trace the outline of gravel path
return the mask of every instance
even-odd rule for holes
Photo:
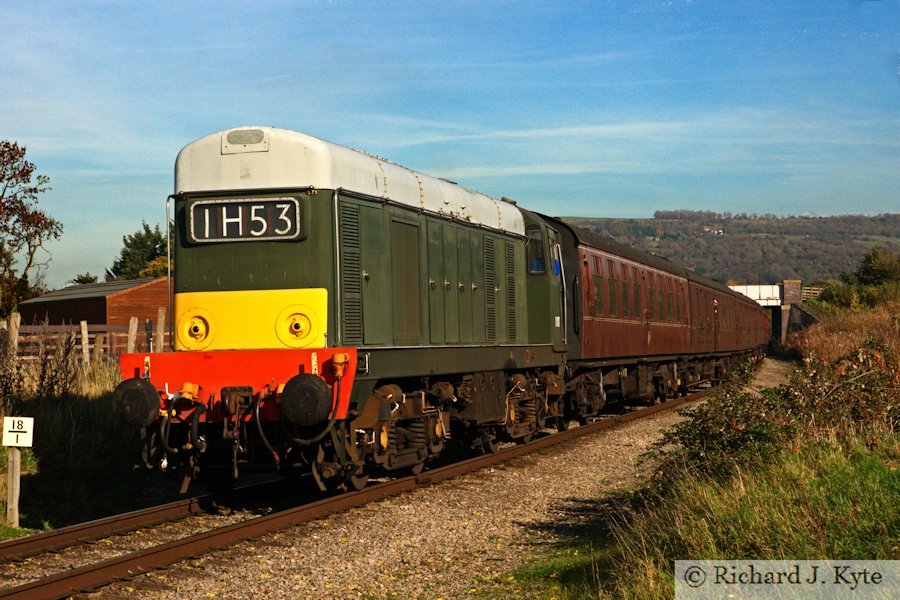
[[[556,517],[569,519],[578,505],[639,484],[646,471],[638,466],[638,456],[660,436],[660,432],[681,418],[669,411],[568,444],[536,457],[526,457],[452,481],[426,488],[248,542],[104,589],[88,597],[113,598],[136,594],[147,598],[234,598],[257,597],[284,598],[463,598],[481,595],[500,583],[499,577],[520,566],[543,546],[555,541],[554,533],[538,526]],[[756,376],[765,385],[776,385],[783,377],[778,362],[767,359]]]

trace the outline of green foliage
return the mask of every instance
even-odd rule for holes
[[[813,436],[823,431],[842,433],[884,424],[897,425],[900,420],[900,407],[896,402],[900,388],[900,362],[890,347],[880,340],[868,340],[855,350],[831,362],[809,357],[804,367],[793,374],[790,385],[756,392],[734,384],[726,385],[703,404],[683,412],[691,418],[668,430],[656,448],[655,458],[659,461],[658,476],[667,483],[687,470],[698,475],[718,479],[730,477],[739,465],[770,461],[799,437]]]
[[[879,285],[893,281],[900,281],[900,258],[884,248],[875,247],[870,250],[864,255],[856,272],[857,277],[860,283],[864,285]]]
[[[663,458],[658,474],[668,479],[680,476],[685,468],[714,477],[730,476],[736,464],[776,454],[795,433],[796,423],[783,413],[784,401],[778,390],[766,390],[762,393],[755,394],[736,386],[728,386],[722,391],[715,392],[708,401],[696,407],[682,411],[689,419],[676,424],[656,446],[656,458]]]
[[[674,557],[689,557],[695,559],[822,559],[827,558],[889,560],[899,557],[896,541],[900,528],[897,500],[900,495],[900,476],[894,466],[900,457],[900,441],[896,435],[884,432],[874,439],[849,438],[807,443],[793,452],[781,453],[776,461],[761,468],[753,466],[737,470],[734,477],[720,481],[702,480],[687,472],[648,510],[635,514],[626,526],[615,527],[618,560],[638,568],[615,569],[617,577],[610,586],[611,597],[633,597],[647,587],[648,575],[656,592],[643,597],[663,598],[672,596],[671,564]]]
[[[0,522],[0,541],[4,541],[8,539],[29,535],[36,532],[34,530],[17,528],[12,528]],[[5,515],[6,506],[4,502],[0,502],[0,510]]]
[[[873,247],[863,255],[855,272],[843,272],[839,281],[828,281],[820,298],[823,301],[842,308],[872,307],[900,301],[900,256],[896,256],[889,250],[879,247]]]
[[[123,237],[123,247],[118,257],[114,262],[111,268],[106,271],[106,281],[118,279],[135,279],[141,277],[141,273],[145,270],[152,261],[161,257],[165,258],[166,252],[166,240],[161,232],[158,223],[153,230],[146,222],[142,222],[142,228],[131,234]]]
[[[98,282],[98,277],[94,275],[89,272],[84,272],[86,273],[78,274],[74,277],[68,282],[74,285],[82,285],[93,284]]]
[[[164,277],[168,275],[170,270],[169,266],[167,263],[167,257],[163,255],[155,258],[149,262],[145,268],[139,272],[140,277]]]

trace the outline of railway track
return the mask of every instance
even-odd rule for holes
[[[78,592],[96,589],[118,580],[126,580],[155,569],[272,532],[412,490],[420,486],[437,483],[604,430],[608,430],[638,419],[676,408],[703,396],[703,391],[685,397],[597,421],[587,425],[502,449],[497,452],[434,468],[419,475],[401,478],[369,486],[360,491],[342,494],[261,516],[39,579],[14,587],[0,588],[0,599],[62,598]],[[208,511],[211,499],[206,496],[172,503],[154,508],[109,518],[0,544],[0,560],[7,560],[54,550],[58,548]]]

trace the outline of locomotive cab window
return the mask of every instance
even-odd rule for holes
[[[544,245],[543,236],[539,227],[534,226],[530,226],[527,231],[527,238],[526,255],[529,274],[536,275],[544,274],[546,270],[545,264]]]

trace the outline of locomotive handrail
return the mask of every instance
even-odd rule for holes
[[[166,200],[166,212],[165,216],[166,226],[167,269],[167,293],[169,322],[170,350],[174,350],[175,343],[174,330],[174,325],[172,283],[172,265],[171,252],[172,242],[171,238],[170,217],[169,219],[171,203],[175,195],[169,195]]]

